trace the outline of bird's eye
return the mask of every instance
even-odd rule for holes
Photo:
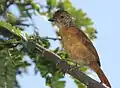
[[[61,18],[64,18],[64,16],[61,16]]]

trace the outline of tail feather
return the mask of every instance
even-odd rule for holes
[[[91,65],[91,67],[97,74],[101,81],[101,83],[103,83],[110,88],[111,88],[111,86],[107,78],[102,70],[97,63],[93,62]]]

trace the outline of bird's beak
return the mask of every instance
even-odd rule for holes
[[[56,20],[54,18],[50,18],[49,20],[48,18],[48,21],[53,22]]]

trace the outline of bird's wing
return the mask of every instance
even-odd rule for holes
[[[74,32],[76,32],[76,36],[77,34],[78,36],[82,42],[85,46],[87,48],[88,48],[89,51],[94,55],[95,55],[96,58],[99,65],[100,67],[100,62],[98,54],[94,46],[93,45],[93,44],[87,36],[82,30],[76,28]]]

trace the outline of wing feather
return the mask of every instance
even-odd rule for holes
[[[76,33],[80,38],[82,42],[89,51],[94,55],[95,55],[96,58],[99,65],[100,66],[101,66],[100,63],[99,57],[97,52],[93,44],[87,36],[82,30],[76,28]],[[75,29],[75,28],[74,27],[74,29]],[[74,32],[75,32],[75,31],[74,30]]]

